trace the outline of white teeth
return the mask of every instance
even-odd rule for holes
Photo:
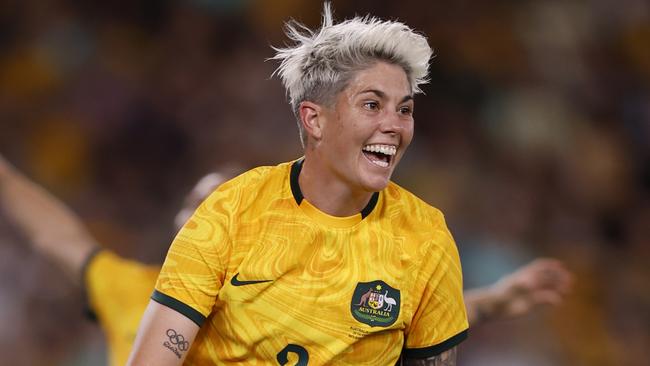
[[[384,161],[380,161],[382,160],[378,161],[373,161],[373,163],[378,165],[382,167],[388,167],[389,163]]]
[[[396,154],[397,147],[392,145],[373,144],[371,145],[367,145],[363,147],[364,152],[365,151],[372,152],[378,152],[387,155],[392,156]]]

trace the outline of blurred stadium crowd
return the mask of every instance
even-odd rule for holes
[[[437,53],[431,68],[431,82],[416,99],[416,137],[394,180],[443,210],[460,249],[467,287],[487,284],[534,257],[542,255],[561,258],[576,275],[574,292],[562,307],[526,318],[472,329],[470,339],[460,347],[460,365],[643,365],[650,357],[650,131],[650,3],[642,0],[458,1],[450,2],[366,0],[333,2],[338,19],[369,12],[384,18],[398,18],[426,35]],[[146,261],[160,261],[172,237],[172,217],[195,180],[216,166],[232,162],[245,166],[276,163],[300,156],[297,129],[279,81],[270,77],[276,65],[263,61],[274,54],[268,45],[283,45],[282,23],[292,17],[310,25],[319,24],[320,1],[281,0],[89,1],[42,0],[36,1],[5,0],[0,8],[0,153],[79,212],[101,243],[121,254]],[[53,266],[33,254],[4,220],[0,220],[0,355],[5,365],[102,364],[104,359],[99,332],[80,318],[83,298]]]

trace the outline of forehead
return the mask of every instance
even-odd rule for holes
[[[368,68],[356,72],[344,90],[345,93],[352,97],[370,90],[380,91],[388,97],[402,99],[406,96],[412,95],[411,87],[406,73],[402,67],[398,65],[382,61],[379,61]]]

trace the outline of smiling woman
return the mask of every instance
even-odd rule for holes
[[[272,167],[255,168],[222,185],[204,201],[185,224],[171,246],[141,324],[130,360],[131,365],[226,364],[286,364],[290,357],[298,357],[298,364],[350,364],[395,365],[402,358],[405,363],[454,365],[456,345],[466,338],[468,325],[462,294],[461,268],[455,243],[447,228],[442,213],[389,180],[413,138],[413,97],[426,77],[431,50],[425,38],[399,22],[383,21],[373,17],[355,18],[335,25],[326,3],[321,30],[313,32],[301,25],[289,24],[289,37],[297,42],[294,46],[279,50],[275,58],[281,62],[278,72],[286,87],[300,128],[305,157]],[[192,346],[189,351],[167,346],[170,328]]]
[[[357,73],[346,88],[338,94],[334,107],[323,106],[310,101],[301,101],[299,109],[303,127],[308,136],[305,151],[305,165],[300,179],[305,197],[326,213],[337,216],[349,216],[361,211],[368,201],[370,194],[385,189],[393,172],[413,138],[413,101],[407,75],[402,67],[379,60],[374,65]]]

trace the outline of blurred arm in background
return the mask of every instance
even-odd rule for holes
[[[497,282],[492,285],[465,291],[465,301],[470,325],[475,326],[493,320],[512,318],[525,315],[542,305],[559,305],[566,294],[570,291],[573,279],[571,274],[559,260],[547,258],[539,258],[513,272],[503,277]]]
[[[103,249],[84,226],[81,218],[62,202],[43,188],[25,177],[0,155],[0,207],[7,217],[25,236],[34,252],[52,261],[66,273],[85,294],[88,309],[97,319],[106,337],[109,360],[109,365],[124,365],[128,358],[140,320],[147,304],[159,271],[159,266],[152,266],[136,261],[123,258],[108,249]],[[186,204],[197,206],[196,196],[206,196],[229,176],[224,172],[210,174],[199,182],[186,200]]]
[[[45,190],[25,177],[12,166],[0,154],[0,206],[9,218],[27,237],[30,244],[39,253],[50,259],[66,273],[77,285],[81,285],[81,270],[87,258],[99,245],[84,226],[79,217],[60,201]]]

